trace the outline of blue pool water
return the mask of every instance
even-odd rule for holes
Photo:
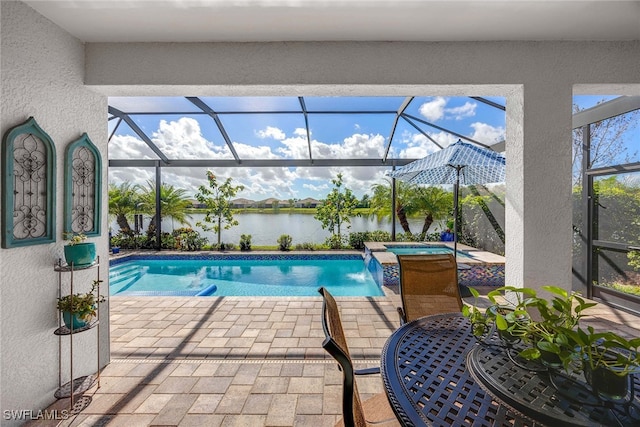
[[[387,247],[387,251],[393,253],[397,255],[416,254],[453,254],[453,249],[447,247],[441,246],[402,246],[396,247],[390,246],[392,247]],[[466,253],[459,251],[458,250],[457,257],[470,257]]]
[[[378,296],[385,295],[367,270],[360,256],[346,258],[301,256],[254,258],[230,256],[226,257],[218,256],[214,258],[197,259],[173,258],[136,258],[111,265],[109,276],[110,295],[182,295],[215,296],[317,296],[319,286],[325,286],[334,296]]]

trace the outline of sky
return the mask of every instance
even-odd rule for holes
[[[383,158],[397,110],[405,97],[304,97],[307,108],[313,159],[343,159],[360,158],[379,159]],[[240,159],[307,159],[309,155],[304,117],[297,97],[200,97],[202,101],[216,111]],[[445,128],[490,146],[505,139],[505,111],[469,97],[415,97],[405,111],[414,125],[399,119],[392,141],[389,158],[422,158],[440,148],[414,127],[416,126],[443,147],[455,142],[460,138],[437,128]],[[184,97],[111,97],[108,105],[130,114],[133,120],[165,154],[170,159],[233,159],[232,155],[213,119]],[[257,168],[237,167],[212,170],[219,179],[231,177],[234,185],[241,184],[246,188],[236,196],[256,200],[274,197],[282,200],[311,198],[324,199],[332,187],[331,180],[341,173],[346,186],[359,198],[372,192],[372,185],[385,182],[384,174],[388,167],[323,168],[319,167],[275,168]],[[109,159],[158,159],[154,152],[123,122],[116,127],[118,119],[109,120]],[[187,190],[189,195],[196,194],[199,186],[206,184],[206,168],[167,168],[162,169],[162,182]],[[155,169],[109,167],[109,183],[118,184],[125,181],[144,185],[155,177]],[[603,96],[575,98],[583,106],[595,105]],[[334,110],[368,112],[355,114],[329,114]],[[499,97],[487,97],[491,101],[504,106],[505,100]],[[433,127],[419,121],[423,120],[438,127]],[[145,112],[154,114],[132,114],[136,112]],[[250,114],[253,110],[262,114]]]

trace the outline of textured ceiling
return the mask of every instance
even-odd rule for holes
[[[265,41],[478,41],[505,40],[640,40],[640,1],[581,0],[539,0],[529,1],[511,0],[507,1],[453,0],[444,1],[424,0],[163,0],[118,0],[32,1],[26,0],[27,4],[76,37],[86,42],[170,42]]]

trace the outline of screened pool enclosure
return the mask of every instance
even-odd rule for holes
[[[204,181],[206,170],[232,177],[266,198],[294,199],[301,189],[321,188],[339,172],[347,174],[346,185],[366,194],[372,184],[384,182],[384,172],[404,165],[460,140],[509,155],[505,139],[506,100],[499,97],[199,97],[182,97],[109,98],[109,182],[155,183],[156,187],[166,181],[192,192]],[[639,122],[640,96],[574,97],[573,138],[574,215],[573,288],[587,290],[589,296],[600,298],[640,312],[640,223],[637,218],[640,211],[640,130]],[[490,225],[504,227],[504,204],[499,201],[487,211]],[[475,186],[465,191],[492,195],[492,189],[486,186]],[[496,240],[506,239],[505,229],[496,230]],[[159,219],[162,207],[157,196],[155,214]],[[396,226],[393,220],[391,232],[395,239]]]

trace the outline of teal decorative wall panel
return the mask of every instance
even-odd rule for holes
[[[55,242],[55,229],[56,153],[54,144],[48,134],[42,130],[32,116],[27,121],[8,130],[4,136],[2,146],[3,171],[2,176],[2,247],[7,248]]]
[[[101,234],[101,187],[102,165],[99,151],[85,132],[79,139],[70,143],[65,149],[65,169],[64,173],[65,189],[64,212],[64,233],[81,233],[87,236],[96,236]]]

